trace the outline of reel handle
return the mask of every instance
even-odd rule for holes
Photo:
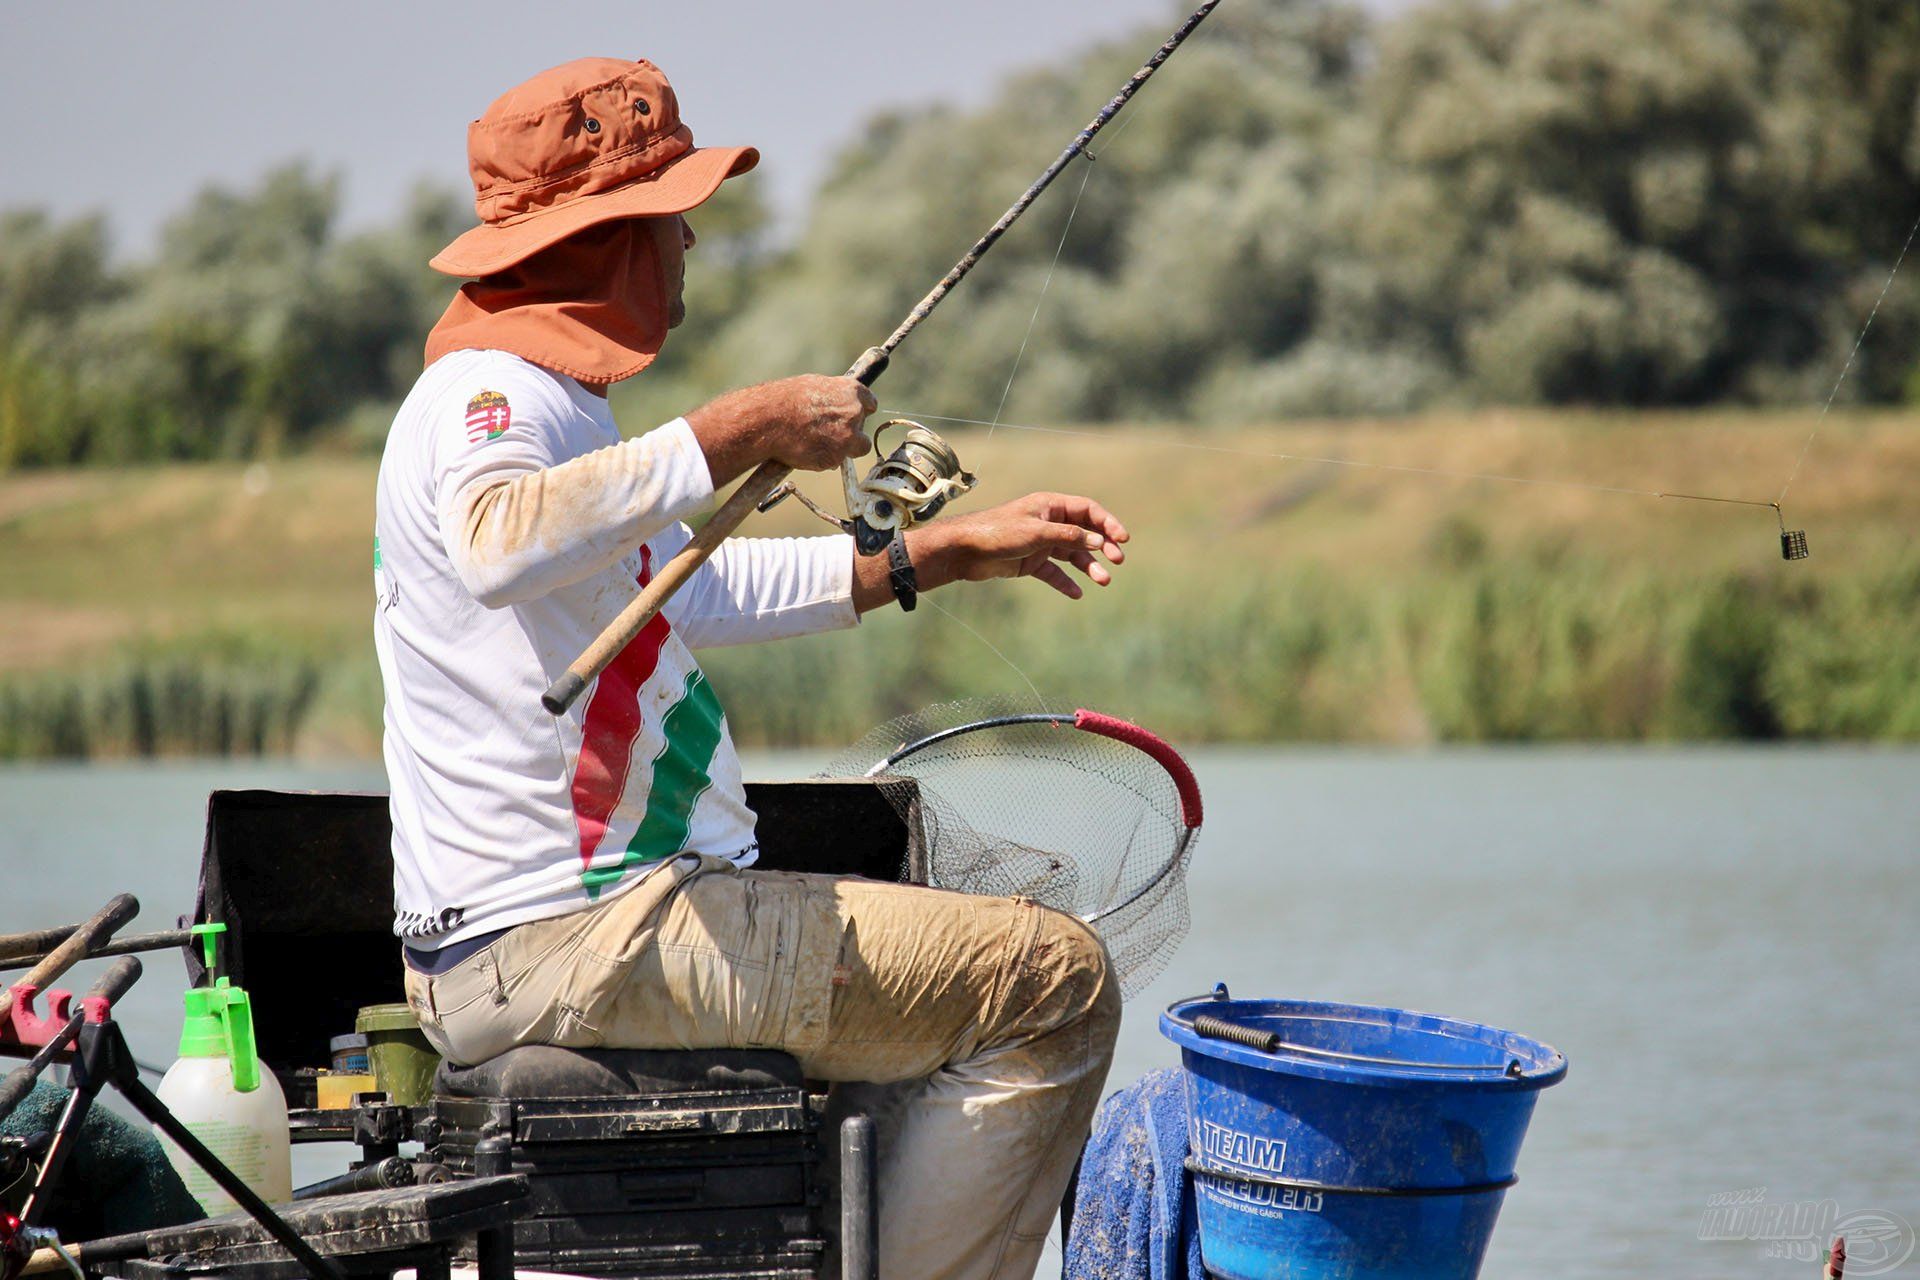
[[[840,466],[846,509],[855,526],[852,531],[855,537],[857,550],[863,555],[870,555],[885,547],[884,539],[876,546],[872,546],[874,533],[853,515],[859,508],[860,477],[852,460],[843,458]],[[887,366],[890,358],[885,349],[874,347],[864,352],[847,374],[869,388]]]
[[[555,717],[565,713],[584,692],[589,682],[596,678],[745,519],[785,483],[792,469],[771,459],[755,469],[684,548],[662,566],[646,586],[542,695],[542,706]],[[846,375],[870,387],[886,367],[890,356],[877,346],[863,353]],[[847,474],[851,474],[850,464],[842,463]]]

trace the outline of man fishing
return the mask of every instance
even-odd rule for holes
[[[1031,1276],[1109,1066],[1121,1005],[1105,951],[1086,925],[1034,904],[866,880],[754,871],[755,828],[724,714],[693,653],[704,646],[769,641],[856,625],[860,614],[960,580],[1031,576],[1076,599],[1079,575],[1104,586],[1129,534],[1091,499],[1043,493],[898,533],[890,555],[857,557],[848,536],[727,541],[561,718],[539,712],[539,695],[681,546],[717,489],[767,460],[819,471],[866,452],[872,393],[851,378],[801,376],[732,392],[636,438],[622,440],[605,400],[609,385],[645,370],[684,313],[680,288],[693,233],[683,216],[757,161],[753,148],[694,148],[669,82],[651,63],[587,58],[548,71],[501,96],[469,130],[469,153],[480,223],[432,260],[465,283],[427,340],[426,369],[395,417],[379,473],[376,526],[376,641],[386,694],[384,755],[391,785],[397,925],[405,946],[407,996],[428,1037],[451,1062],[476,1063],[516,1046],[782,1049],[816,1080],[923,1083],[882,1147],[880,1272],[891,1278]]]

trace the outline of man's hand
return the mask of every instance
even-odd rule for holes
[[[730,392],[686,416],[705,455],[716,488],[770,459],[795,469],[819,471],[837,467],[842,460],[865,455],[872,447],[862,428],[865,420],[878,406],[870,390],[852,378],[815,375],[803,375]]]
[[[1071,566],[1097,585],[1106,586],[1112,577],[1104,561],[1117,566],[1125,560],[1123,545],[1131,537],[1123,524],[1091,498],[1057,493],[1036,493],[983,511],[947,517],[907,532],[905,538],[921,592],[953,582],[1032,576],[1072,599],[1081,598],[1085,589],[1063,566]],[[862,612],[892,602],[887,556],[855,557],[855,606]]]

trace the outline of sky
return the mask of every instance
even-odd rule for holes
[[[1170,31],[1189,6],[1181,0],[688,0],[682,3],[529,4],[521,0],[335,0],[317,4],[102,0],[84,6],[20,3],[0,12],[0,207],[39,206],[63,216],[104,209],[124,254],[151,247],[160,224],[207,182],[244,187],[274,164],[298,157],[344,177],[343,226],[357,229],[389,218],[420,177],[466,192],[465,127],[499,92],[543,68],[580,56],[648,57],[668,72],[699,143],[758,145],[768,196],[785,221],[794,218],[834,151],[876,109],[931,100],[979,103],[1006,74],[1157,23]],[[1064,141],[1084,120],[1054,121]],[[1373,0],[1375,9],[1400,7],[1404,0]]]

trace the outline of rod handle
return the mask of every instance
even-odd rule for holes
[[[672,596],[699,569],[725,539],[787,480],[793,469],[770,459],[755,469],[685,547],[667,562],[641,591],[542,695],[542,706],[554,716],[565,714],[581,696],[587,687],[648,624]],[[873,346],[861,354],[846,375],[870,387],[890,363],[888,350]]]
[[[5,1120],[30,1093],[43,1067],[36,1067],[30,1062],[13,1069],[0,1083],[0,1121]]]
[[[542,696],[542,704],[552,715],[562,715],[577,701],[587,686],[641,632],[679,588],[696,573],[719,545],[791,474],[791,468],[772,460],[762,463],[681,550],[657,571],[651,580]]]
[[[23,1277],[68,1272],[67,1264],[54,1248],[44,1246],[35,1249],[23,1265],[19,1274]],[[68,1252],[76,1263],[86,1264],[85,1245],[66,1245]]]
[[[189,945],[193,940],[192,931],[177,929],[120,937],[89,949],[89,959],[101,959],[146,951],[167,950]],[[70,926],[51,932],[54,941],[33,951],[22,952],[0,951],[0,970],[15,968],[28,968],[41,962],[52,947],[75,931],[76,926]]]
[[[870,387],[886,369],[890,361],[890,354],[886,349],[879,347],[870,347],[858,358],[845,376],[850,377],[864,385]]]
[[[132,894],[120,894],[113,898],[44,957],[16,984],[44,989],[136,915],[139,910],[139,902]],[[11,990],[0,994],[0,1013],[9,1010],[12,1004]]]
[[[143,969],[141,961],[135,956],[125,956],[109,968],[87,993],[87,1000],[102,999],[111,1004],[120,1000],[142,975]]]

